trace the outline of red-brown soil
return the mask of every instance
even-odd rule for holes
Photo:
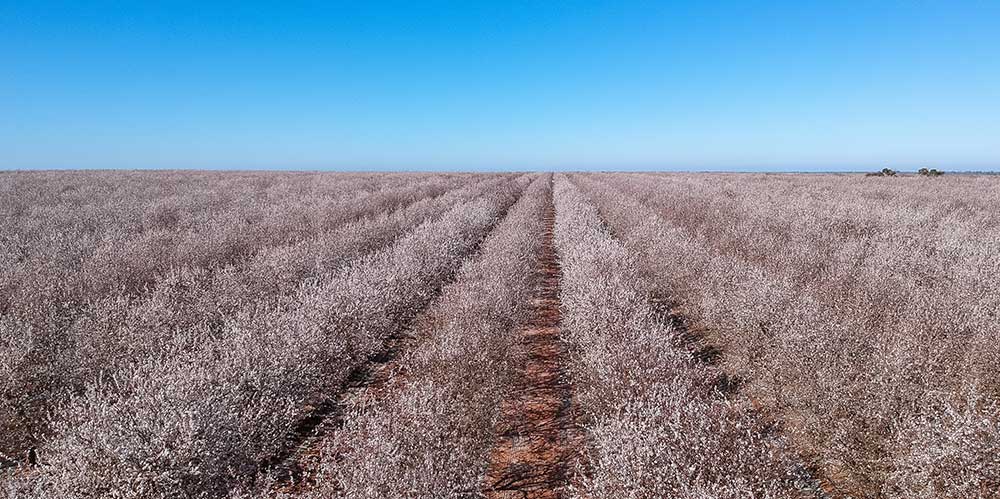
[[[516,390],[502,406],[499,424],[499,438],[490,458],[490,464],[483,492],[492,498],[555,498],[563,496],[578,458],[582,435],[577,426],[570,382],[565,369],[566,350],[560,340],[560,309],[559,305],[560,273],[554,243],[555,210],[550,202],[546,215],[545,239],[539,266],[539,283],[532,301],[533,316],[523,329],[521,342],[526,353],[526,361]]]

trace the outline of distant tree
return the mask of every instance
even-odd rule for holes
[[[896,176],[896,171],[893,170],[889,168],[883,168],[881,171],[882,176]]]
[[[928,168],[924,167],[918,170],[918,173],[923,176],[926,176],[930,174]]]

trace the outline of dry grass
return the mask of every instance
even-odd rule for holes
[[[557,211],[557,238],[564,277],[562,295],[564,329],[576,354],[573,370],[580,403],[589,416],[588,433],[593,450],[579,490],[579,497],[675,497],[692,498],[795,497],[801,480],[795,462],[787,456],[782,440],[765,430],[744,403],[728,399],[714,387],[720,373],[696,362],[692,352],[683,346],[679,333],[666,324],[650,302],[652,283],[640,260],[605,229],[597,210],[564,178],[556,187]]]
[[[725,368],[745,381],[746,391],[786,425],[802,453],[816,461],[831,480],[854,495],[865,497],[994,497],[1000,489],[1000,415],[1000,348],[997,315],[1000,305],[995,283],[1000,281],[1000,226],[995,215],[1000,195],[996,179],[976,177],[869,179],[851,176],[689,175],[576,176],[598,203],[614,229],[643,260],[644,270],[659,279],[659,290],[681,301],[689,315],[712,333],[709,339],[724,350]]]
[[[340,235],[336,230],[317,234],[324,255],[303,254],[311,260],[342,262],[299,274],[286,295],[259,281],[259,263],[280,275],[300,268],[295,258],[250,260],[248,266],[170,268],[156,279],[156,286],[141,293],[122,291],[102,300],[88,300],[65,311],[65,327],[20,323],[14,331],[29,330],[27,369],[58,380],[48,385],[15,379],[3,388],[13,410],[22,407],[18,397],[47,395],[44,405],[54,411],[40,453],[49,465],[7,484],[14,494],[53,497],[220,495],[235,487],[248,486],[260,463],[279,449],[309,400],[340,383],[353,365],[363,361],[405,317],[416,314],[517,197],[524,180],[433,177],[459,190],[434,206],[429,219],[424,210],[408,211],[424,194],[399,209],[374,205],[369,216]],[[398,241],[382,249],[353,245],[350,234],[367,229],[369,223],[397,228]],[[401,212],[427,221],[393,225],[393,215]],[[93,314],[93,303],[117,305]],[[240,286],[244,278],[263,287]],[[33,302],[14,300],[14,306]]]
[[[345,407],[344,428],[326,442],[316,487],[310,493],[316,497],[444,497],[474,494],[480,488],[495,438],[498,408],[511,391],[519,364],[517,327],[526,319],[541,239],[541,215],[548,200],[548,179],[540,176],[483,243],[480,254],[463,265],[454,282],[444,288],[441,296],[417,322],[410,347],[392,366],[387,380],[360,393]]]
[[[236,497],[276,495],[269,466],[303,441],[296,429],[324,400],[338,400],[338,425],[316,445],[322,451],[310,487],[280,492],[321,497],[474,497],[485,489],[490,459],[533,369],[520,331],[530,319],[549,201],[555,205],[555,248],[561,265],[558,333],[566,349],[555,367],[581,416],[587,457],[578,463],[570,492],[578,497],[796,497],[815,493],[812,466],[833,493],[875,498],[1000,497],[1000,229],[998,180],[986,177],[645,174],[534,175],[139,172],[0,172],[0,469],[18,460],[19,468],[0,470],[0,497]],[[394,343],[401,348],[375,384],[351,393],[350,379]],[[42,466],[24,466],[26,451],[35,445]]]

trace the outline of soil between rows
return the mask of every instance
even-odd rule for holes
[[[582,448],[583,434],[577,422],[572,386],[566,368],[567,351],[560,339],[560,271],[554,241],[555,209],[550,197],[545,216],[545,226],[534,294],[531,299],[532,316],[519,333],[525,362],[517,385],[500,409],[497,441],[491,454],[482,494],[492,498],[559,498],[565,495]],[[285,492],[303,492],[312,488],[322,455],[323,441],[342,424],[342,407],[351,400],[378,395],[388,380],[394,361],[418,339],[409,334],[412,324],[388,341],[387,348],[355,372],[337,397],[321,402],[295,432],[298,441],[275,468],[278,490]]]
[[[539,278],[532,302],[532,317],[521,332],[521,341],[526,353],[526,360],[517,388],[501,407],[498,441],[491,455],[484,491],[488,498],[556,498],[564,495],[582,446],[582,434],[576,422],[576,413],[572,399],[572,387],[565,368],[566,350],[560,339],[560,272],[554,242],[555,211],[551,199],[545,215],[545,232],[538,272]]]

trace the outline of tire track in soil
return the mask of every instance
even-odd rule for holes
[[[328,435],[342,428],[344,424],[344,409],[371,392],[377,392],[386,386],[391,378],[395,361],[419,339],[413,333],[425,317],[427,312],[446,286],[453,281],[462,265],[479,254],[483,242],[524,194],[526,187],[517,194],[516,199],[500,213],[469,251],[445,278],[441,280],[416,311],[399,318],[397,332],[386,339],[383,349],[352,370],[339,389],[333,389],[327,397],[306,406],[308,415],[297,423],[287,438],[287,443],[284,449],[261,464],[261,470],[273,479],[272,492],[294,494],[306,492],[315,486],[319,468],[323,460],[324,443]]]
[[[502,406],[498,426],[499,438],[491,454],[483,493],[488,497],[498,499],[513,498],[543,499],[563,497],[582,446],[583,436],[577,424],[577,414],[572,401],[572,388],[565,365],[567,353],[560,339],[560,271],[554,241],[555,210],[551,195],[545,215],[545,232],[538,272],[539,279],[532,302],[532,317],[523,329],[521,342],[526,352],[526,362],[515,392]]]

